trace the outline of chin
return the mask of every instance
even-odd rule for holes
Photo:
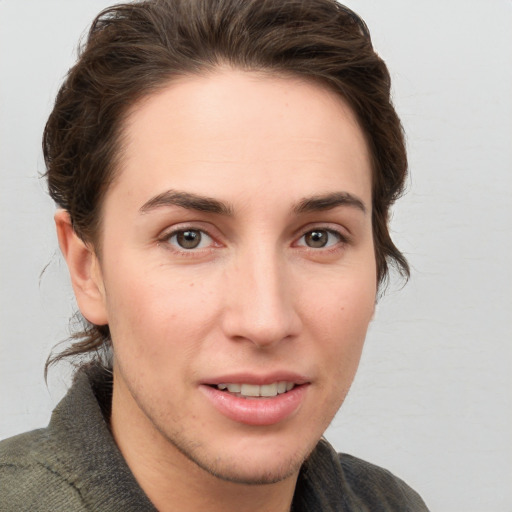
[[[209,474],[223,481],[247,485],[261,485],[278,483],[298,474],[303,463],[309,455],[316,443],[309,449],[305,449],[304,445],[298,449],[291,448],[291,453],[283,453],[283,449],[276,449],[271,445],[257,447],[258,442],[245,448],[225,445],[217,450],[211,450],[212,446],[206,447],[202,445],[192,447],[188,446],[178,445],[175,438],[173,443],[182,454],[199,468]]]
[[[305,457],[300,457],[282,461],[275,460],[269,461],[267,457],[265,461],[252,461],[245,458],[232,461],[223,458],[216,460],[213,464],[209,464],[205,461],[193,460],[199,467],[213,476],[221,480],[238,484],[251,485],[265,485],[278,483],[298,474]]]

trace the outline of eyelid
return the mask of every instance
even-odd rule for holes
[[[217,239],[219,238],[211,234],[212,230],[207,228],[202,222],[184,222],[172,226],[162,231],[157,237],[157,241],[158,245],[165,245],[167,249],[171,250],[179,254],[190,255],[203,253],[216,247],[220,247],[222,244]],[[194,231],[198,231],[210,238],[211,242],[207,247],[201,248],[189,249],[181,248],[177,245],[169,243],[170,239],[174,236],[187,230]]]
[[[339,247],[345,245],[346,241],[342,235],[337,231],[330,229],[317,228],[308,231],[303,234],[296,242],[296,246],[312,251],[331,251],[341,248]],[[316,231],[322,231],[327,233],[330,237],[334,237],[336,239],[333,241],[329,241],[329,238],[326,242],[326,245],[318,247],[308,245],[304,239],[309,234]],[[304,240],[304,243],[300,243],[303,241]]]
[[[340,242],[346,244],[351,243],[352,237],[348,229],[343,227],[338,224],[328,223],[311,223],[296,230],[294,237],[295,241],[299,240],[308,233],[316,230],[321,231],[323,230],[334,234],[340,238]]]
[[[208,247],[212,244],[213,240],[207,233],[202,230],[192,229],[187,229],[183,230],[179,230],[172,233],[168,239],[168,243],[174,247],[176,247],[178,251],[190,252],[194,251],[195,252],[206,249]],[[186,233],[199,233],[198,245],[194,247],[183,247],[179,242],[179,236]]]

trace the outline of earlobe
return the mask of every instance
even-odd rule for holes
[[[57,210],[54,217],[60,249],[66,261],[78,306],[83,316],[90,322],[96,325],[103,325],[108,324],[102,275],[98,259],[93,248],[87,245],[75,232],[72,226],[69,214],[66,210]]]

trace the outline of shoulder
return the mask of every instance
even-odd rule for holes
[[[376,510],[385,503],[388,508],[382,510],[403,511],[427,511],[428,509],[417,492],[401,479],[394,475],[390,471],[348,454],[338,454],[338,459],[343,471],[346,480],[351,489],[367,501],[372,510]]]
[[[0,512],[47,511],[77,511],[84,510],[79,492],[64,478],[54,468],[51,461],[59,455],[55,452],[54,447],[50,448],[47,437],[47,429],[40,429],[13,437],[0,442]]]
[[[427,507],[417,492],[413,490],[410,486],[387,470],[348,454],[338,454],[326,440],[322,439],[318,444],[308,460],[302,475],[302,485],[307,492],[303,493],[304,503],[322,503],[322,510],[368,510],[384,512],[428,512]],[[327,502],[331,508],[326,507]]]

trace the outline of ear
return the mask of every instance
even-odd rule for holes
[[[69,214],[66,210],[58,210],[54,217],[60,249],[67,263],[76,300],[82,315],[90,322],[96,325],[106,325],[108,321],[105,298],[105,292],[101,270],[98,259],[93,248],[82,241],[75,232],[72,226]]]

